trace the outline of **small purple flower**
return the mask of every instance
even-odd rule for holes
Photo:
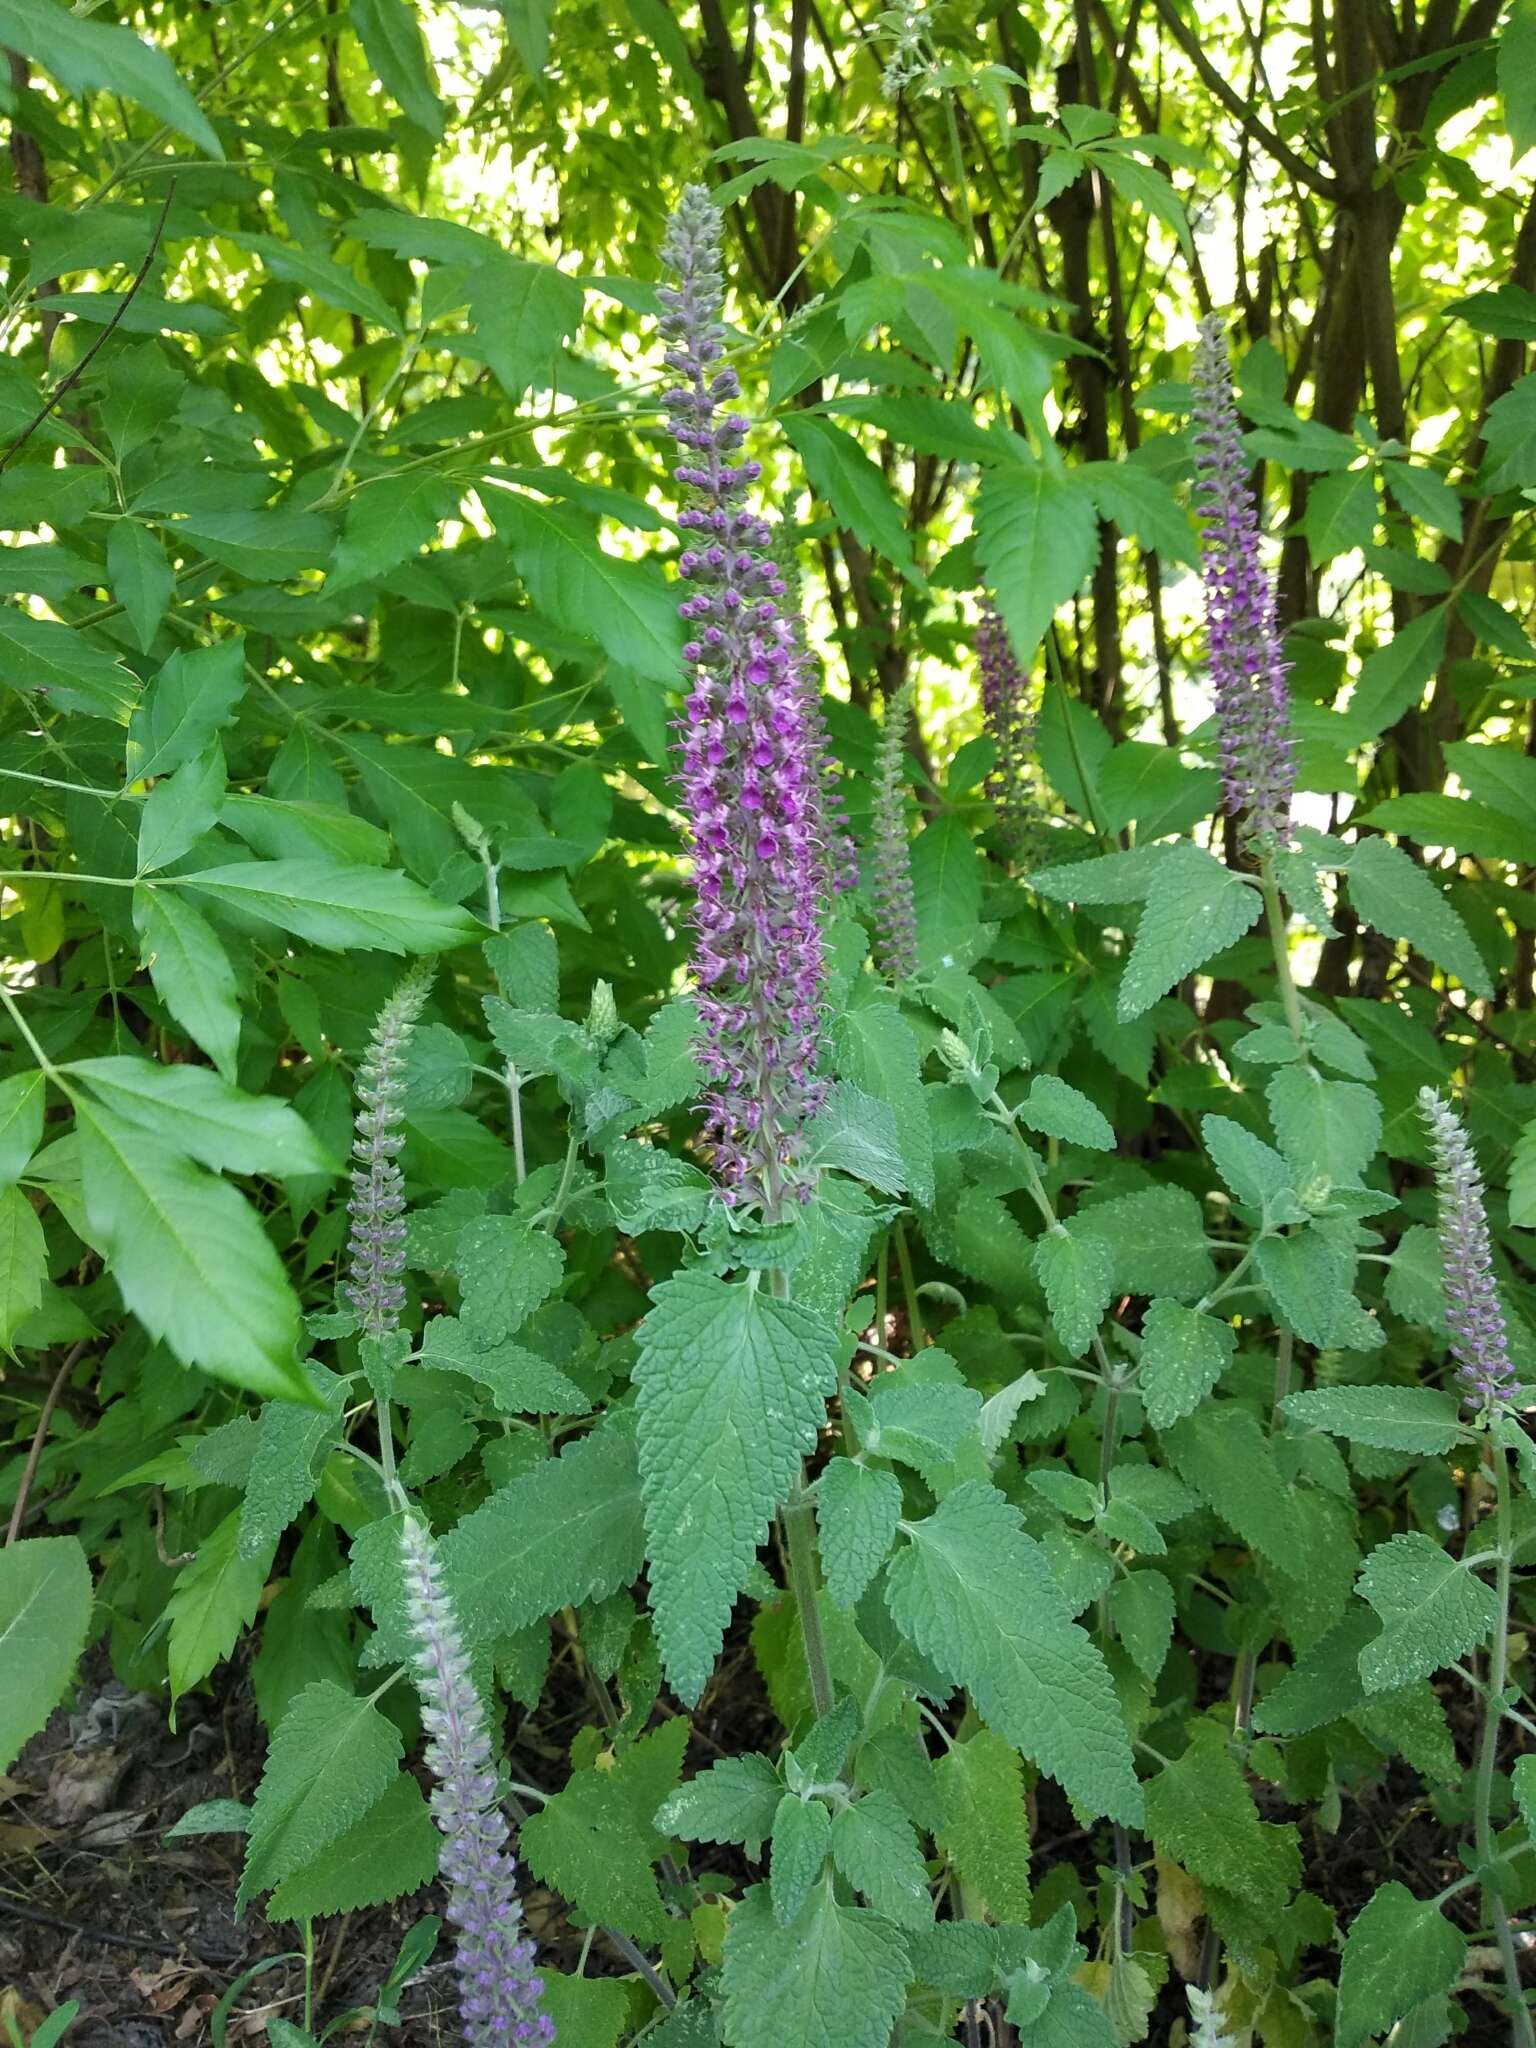
[[[1506,1397],[1515,1383],[1505,1324],[1493,1271],[1482,1178],[1470,1139],[1458,1115],[1429,1087],[1419,1091],[1418,1104],[1429,1126],[1434,1155],[1442,1277],[1451,1347],[1468,1404],[1487,1409]]]
[[[1294,772],[1286,666],[1281,655],[1273,587],[1260,562],[1260,528],[1248,476],[1222,323],[1213,315],[1202,321],[1193,374],[1193,415],[1197,504],[1205,520],[1201,565],[1205,593],[1208,654],[1215,692],[1226,809],[1232,814],[1247,809],[1254,835],[1283,841],[1288,836]]]
[[[896,984],[916,973],[916,920],[905,808],[904,745],[914,685],[911,677],[888,702],[875,757],[871,830],[870,887],[875,909],[875,958],[882,974]]]
[[[426,1758],[438,1782],[430,1800],[434,1819],[444,1838],[439,1864],[449,1887],[448,1918],[458,1930],[457,1969],[463,2030],[469,2048],[504,2048],[504,2044],[550,2044],[555,2038],[554,2024],[542,2007],[543,1981],[534,1971],[534,1945],[523,1933],[508,1826],[497,1799],[498,1783],[484,1713],[459,1636],[452,1600],[442,1582],[431,1534],[415,1514],[407,1513],[402,1524],[401,1546],[417,1683],[427,1737]]]
[[[1037,722],[1028,680],[1016,658],[1005,627],[994,605],[984,598],[974,640],[980,679],[984,726],[996,749],[996,760],[987,780],[987,791],[996,809],[1000,838],[1009,852],[1016,854],[1025,846],[1038,815],[1033,770]]]
[[[403,1178],[394,1160],[403,1142],[398,1128],[403,1116],[404,1062],[409,1039],[430,989],[431,968],[417,966],[408,973],[382,1007],[357,1072],[356,1091],[362,1105],[356,1116],[350,1211],[352,1221],[349,1243],[351,1277],[343,1289],[367,1336],[378,1340],[397,1328],[406,1293],[398,1277],[404,1266],[405,1235]]]
[[[786,579],[772,557],[770,527],[743,502],[761,467],[739,457],[748,422],[728,405],[740,395],[735,371],[723,364],[721,216],[702,186],[688,187],[667,230],[662,251],[679,284],[661,291],[666,361],[679,380],[663,400],[685,459],[673,472],[691,500],[679,516],[687,537],[678,568],[695,589],[679,608],[691,634],[683,650],[689,676],[680,750],[680,797],[689,822],[695,884],[693,964],[704,1036],[698,1053],[709,1080],[704,1131],[727,1200],[755,1202],[773,1220],[787,1199],[807,1192],[800,1166],[804,1131],[826,1094],[818,1069],[824,984],[823,912],[839,857],[828,821],[823,734],[810,660],[795,619],[785,609]]]

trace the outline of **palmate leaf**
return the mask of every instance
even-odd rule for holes
[[[640,1466],[644,1499],[652,1608],[668,1680],[685,1702],[698,1700],[720,1647],[726,1623],[772,1518],[795,1484],[801,1460],[812,1449],[836,1380],[837,1339],[833,1327],[798,1304],[777,1299],[753,1281],[731,1283],[695,1268],[652,1290],[652,1309],[638,1333],[641,1352],[634,1373],[638,1393]]]
[[[25,1743],[42,1727],[67,1688],[76,1661],[85,1645],[92,1609],[92,1577],[82,1545],[74,1535],[25,1539],[0,1551],[0,1769],[8,1769]]]
[[[1109,1673],[1090,1637],[1071,1620],[1041,1547],[1026,1532],[1019,1512],[990,1486],[972,1480],[948,1495],[933,1515],[909,1528],[910,1543],[889,1568],[886,1601],[898,1628],[954,1683],[965,1686],[987,1721],[1041,1768],[1057,1778],[1077,1805],[1135,1826],[1141,1819],[1142,1796]]]

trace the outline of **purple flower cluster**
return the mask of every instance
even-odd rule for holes
[[[1193,374],[1193,414],[1197,505],[1205,521],[1201,563],[1205,591],[1207,646],[1215,693],[1226,809],[1234,814],[1247,809],[1254,835],[1280,841],[1288,836],[1294,772],[1286,666],[1281,656],[1273,587],[1260,562],[1260,529],[1243,450],[1228,355],[1221,320],[1213,315],[1202,321]]]
[[[888,702],[875,760],[871,831],[870,888],[875,910],[875,960],[888,981],[899,983],[917,970],[917,929],[905,808],[904,745],[915,681],[911,677]]]
[[[430,987],[431,969],[418,966],[407,974],[381,1009],[356,1076],[356,1091],[362,1105],[357,1114],[353,1150],[357,1163],[351,1174],[349,1259],[351,1276],[343,1289],[367,1336],[378,1340],[397,1328],[406,1293],[398,1277],[403,1269],[405,1236],[403,1179],[395,1160],[403,1141],[399,1133],[404,1090],[404,1061],[408,1042]]]
[[[1033,761],[1037,724],[1027,677],[1016,658],[1003,623],[991,600],[983,600],[975,638],[985,731],[994,743],[997,758],[987,780],[987,792],[995,806],[1000,835],[1009,852],[1017,853],[1027,841],[1038,814],[1033,792]]]
[[[449,1886],[448,1918],[458,1930],[457,1967],[462,2025],[469,2048],[504,2048],[504,2044],[550,2044],[555,2038],[554,2024],[542,2007],[543,1981],[534,1971],[534,1947],[523,1933],[507,1822],[497,1801],[497,1777],[482,1707],[458,1633],[451,1597],[444,1587],[430,1533],[413,1513],[402,1524],[401,1544],[409,1620],[416,1646],[414,1658],[427,1738],[426,1757],[438,1782],[430,1800],[434,1819],[445,1840],[439,1863]]]
[[[1515,1384],[1505,1324],[1493,1271],[1482,1178],[1470,1140],[1458,1115],[1429,1087],[1420,1090],[1419,1107],[1429,1125],[1434,1155],[1442,1277],[1452,1354],[1458,1362],[1460,1379],[1469,1404],[1486,1409],[1503,1399]]]
[[[761,465],[739,457],[748,422],[728,406],[740,395],[736,373],[723,362],[721,216],[703,187],[688,187],[666,233],[662,252],[679,283],[661,292],[667,363],[678,380],[663,400],[684,459],[673,472],[691,499],[679,518],[689,537],[678,564],[694,591],[678,609],[692,633],[683,650],[690,677],[681,740],[680,794],[690,827],[696,892],[694,967],[704,1034],[699,1054],[708,1078],[705,1132],[727,1201],[756,1203],[773,1220],[786,1199],[806,1192],[799,1169],[804,1128],[825,1097],[817,1067],[824,982],[823,911],[840,854],[828,822],[824,742],[812,667],[771,551],[772,531],[742,502]]]

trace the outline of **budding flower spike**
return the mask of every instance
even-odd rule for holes
[[[818,1067],[825,974],[822,914],[836,856],[827,821],[822,727],[802,640],[785,604],[786,579],[772,557],[770,527],[743,503],[761,473],[757,462],[736,460],[748,423],[728,406],[740,393],[735,371],[723,363],[721,218],[704,187],[689,186],[667,230],[662,254],[679,282],[660,291],[667,364],[678,379],[663,401],[685,458],[673,474],[691,498],[679,518],[689,537],[678,566],[695,591],[678,607],[692,634],[682,650],[688,673],[680,749],[680,796],[689,827],[695,882],[693,969],[703,1034],[698,1053],[708,1079],[704,1130],[726,1201],[755,1203],[770,1221],[809,1187],[800,1169],[805,1129],[826,1095]]]
[[[987,792],[994,804],[1003,843],[1016,854],[1024,844],[1037,814],[1032,790],[1037,718],[1031,700],[1029,682],[1014,653],[1003,622],[991,600],[983,600],[975,641],[985,730],[996,748],[996,761],[987,779]]]
[[[1260,562],[1260,529],[1243,447],[1222,320],[1212,315],[1201,322],[1193,375],[1193,417],[1197,505],[1205,521],[1201,552],[1208,654],[1215,694],[1225,805],[1230,814],[1247,811],[1252,835],[1282,843],[1288,838],[1294,774],[1289,692],[1281,653],[1273,587]]]
[[[534,1970],[534,1945],[523,1932],[507,1823],[497,1800],[497,1778],[482,1705],[473,1683],[450,1596],[443,1583],[431,1535],[415,1514],[407,1513],[401,1529],[401,1546],[416,1679],[427,1737],[426,1758],[438,1782],[430,1800],[433,1817],[444,1838],[439,1864],[450,1889],[446,1916],[459,1932],[456,1961],[463,2032],[469,2048],[501,2048],[506,2044],[551,2044],[555,2027],[542,2005],[544,1984]]]
[[[1489,1409],[1507,1398],[1515,1383],[1505,1323],[1493,1270],[1482,1177],[1471,1142],[1460,1117],[1429,1087],[1420,1090],[1418,1105],[1429,1126],[1434,1157],[1443,1288],[1451,1348],[1468,1405]]]
[[[356,1091],[361,1103],[355,1123],[349,1246],[350,1278],[343,1289],[367,1336],[379,1340],[397,1328],[406,1293],[398,1277],[404,1267],[405,1209],[403,1178],[395,1160],[403,1142],[398,1128],[403,1118],[404,1065],[409,1039],[430,990],[431,968],[419,965],[406,975],[381,1009],[356,1076]]]
[[[871,832],[870,887],[875,909],[875,956],[881,973],[894,984],[913,976],[917,966],[915,909],[905,808],[904,745],[910,713],[915,679],[910,678],[888,702],[875,759]]]

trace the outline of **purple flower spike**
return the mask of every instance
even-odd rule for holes
[[[1260,563],[1260,529],[1248,477],[1222,322],[1213,315],[1202,321],[1193,374],[1193,414],[1197,505],[1205,521],[1201,566],[1205,593],[1208,654],[1215,692],[1226,809],[1233,814],[1247,808],[1254,836],[1282,841],[1288,838],[1294,771],[1286,666],[1281,657],[1273,588]]]
[[[876,933],[875,956],[882,974],[895,984],[916,973],[916,921],[905,809],[904,746],[914,685],[910,679],[888,702],[875,760],[871,834],[870,886],[875,908]]]
[[[459,1636],[451,1598],[443,1585],[431,1535],[414,1514],[406,1514],[401,1533],[408,1615],[416,1645],[414,1660],[427,1738],[426,1757],[438,1782],[430,1800],[434,1819],[445,1840],[439,1862],[449,1888],[448,1917],[458,1931],[457,1964],[462,2027],[468,2048],[505,2048],[505,2044],[549,2044],[556,2038],[553,2022],[542,2007],[543,1981],[534,1971],[534,1947],[522,1930],[507,1823],[497,1801],[497,1776],[482,1707]]]
[[[987,781],[987,792],[995,806],[1001,839],[1010,852],[1017,854],[1025,845],[1038,816],[1033,791],[1033,764],[1037,724],[1027,677],[1019,665],[1001,618],[990,600],[983,600],[974,642],[980,678],[985,731],[995,744],[997,759]]]
[[[352,1222],[349,1242],[350,1278],[342,1290],[359,1317],[365,1335],[378,1340],[397,1328],[406,1293],[398,1277],[403,1268],[405,1235],[403,1179],[395,1160],[403,1141],[399,1133],[404,1089],[404,1059],[411,1034],[430,988],[431,969],[419,967],[410,971],[382,1007],[357,1073],[356,1090],[362,1105],[356,1116],[350,1211]]]
[[[1504,1400],[1515,1383],[1506,1330],[1493,1271],[1482,1178],[1468,1134],[1456,1113],[1428,1086],[1419,1092],[1418,1105],[1429,1125],[1434,1154],[1443,1288],[1452,1355],[1456,1358],[1467,1404],[1486,1409]]]
[[[704,1036],[698,1052],[709,1080],[704,1132],[727,1201],[756,1203],[772,1221],[786,1200],[809,1192],[800,1165],[805,1127],[825,1097],[817,1065],[824,984],[823,917],[825,896],[840,859],[827,820],[824,742],[810,663],[796,620],[785,608],[786,579],[772,557],[770,528],[742,502],[761,472],[756,462],[738,459],[748,423],[729,406],[740,394],[735,371],[724,365],[719,214],[703,187],[690,186],[667,230],[662,253],[680,283],[661,292],[667,363],[679,380],[663,399],[685,459],[673,472],[691,499],[679,517],[688,539],[678,566],[695,590],[678,609],[687,624],[688,692],[682,724],[680,791],[689,825],[695,877],[694,972]]]

